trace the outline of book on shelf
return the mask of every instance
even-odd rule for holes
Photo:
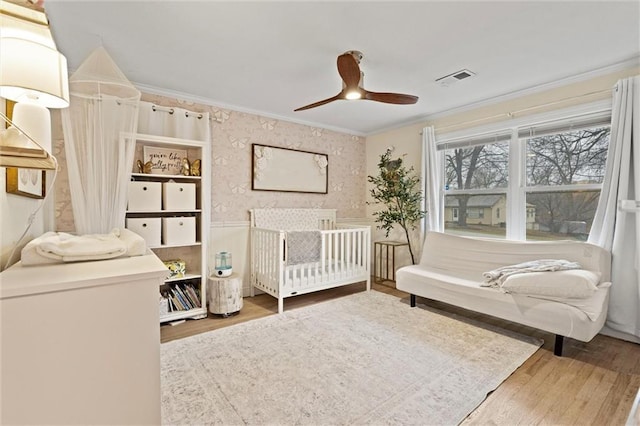
[[[197,286],[192,283],[173,283],[162,292],[161,296],[168,301],[168,312],[185,311],[203,307],[200,298],[200,292]]]
[[[193,307],[188,300],[180,287],[181,286],[176,285],[173,290],[175,291],[177,297],[180,301],[183,306],[184,306],[185,310],[189,310],[193,308]]]
[[[185,284],[185,289],[190,297],[190,298],[195,305],[199,308],[201,307],[201,303],[200,298],[198,293],[192,284]]]
[[[173,312],[178,310],[172,298],[169,294],[169,292],[165,291],[164,293],[163,291],[163,296],[168,302],[169,312]]]
[[[173,300],[178,309],[176,310],[180,311],[184,310],[188,310],[188,308],[184,305],[177,292],[172,287],[171,291]]]

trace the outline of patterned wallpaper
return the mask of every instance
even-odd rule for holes
[[[304,208],[335,208],[339,218],[365,218],[366,170],[365,138],[299,124],[262,117],[257,115],[179,100],[158,95],[142,94],[142,100],[169,107],[173,106],[199,112],[208,112],[221,122],[211,121],[212,149],[212,161],[211,216],[213,222],[249,221],[248,209],[273,207]],[[251,143],[296,149],[327,154],[329,158],[329,175],[328,194],[317,194],[251,191]],[[60,114],[52,116],[54,124],[54,152],[60,163],[60,171],[56,185],[56,227],[58,231],[73,232],[73,220],[60,119]]]

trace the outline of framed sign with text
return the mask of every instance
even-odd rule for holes
[[[151,162],[150,174],[175,175],[181,174],[182,165],[183,159],[187,159],[187,151],[182,149],[164,148],[152,146],[143,146],[143,153],[144,163]]]

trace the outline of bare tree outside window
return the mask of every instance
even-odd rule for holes
[[[527,186],[548,186],[587,183],[602,183],[604,177],[607,151],[609,143],[610,128],[606,127],[574,131],[527,139]]]
[[[577,130],[538,137],[533,137],[526,140],[526,148],[527,154],[526,167],[527,187],[558,187],[572,185],[581,185],[602,184],[605,172],[606,158],[610,137],[610,127],[599,127],[589,129]],[[527,202],[536,206],[536,227],[527,232],[529,238],[544,237],[540,234],[567,236],[576,239],[586,239],[594,218],[600,193],[599,190],[580,190],[574,186],[572,190],[559,192],[527,192]]]

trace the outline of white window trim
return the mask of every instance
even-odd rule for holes
[[[599,101],[533,115],[512,118],[506,122],[503,121],[446,133],[436,134],[436,146],[461,140],[467,139],[471,137],[486,135],[493,133],[501,133],[510,129],[530,126],[534,126],[553,121],[581,115],[610,112],[612,108],[612,99],[608,99]]]
[[[512,135],[509,154],[510,158],[517,158],[521,161],[509,161],[509,185],[507,197],[506,220],[506,239],[513,240],[526,240],[526,195],[524,185],[526,181],[526,156],[523,154],[526,147],[518,138],[518,127],[512,128]]]
[[[541,186],[530,186],[524,188],[527,193],[550,192],[558,192],[573,191],[571,192],[586,191],[601,190],[603,184],[571,184],[569,185]]]

